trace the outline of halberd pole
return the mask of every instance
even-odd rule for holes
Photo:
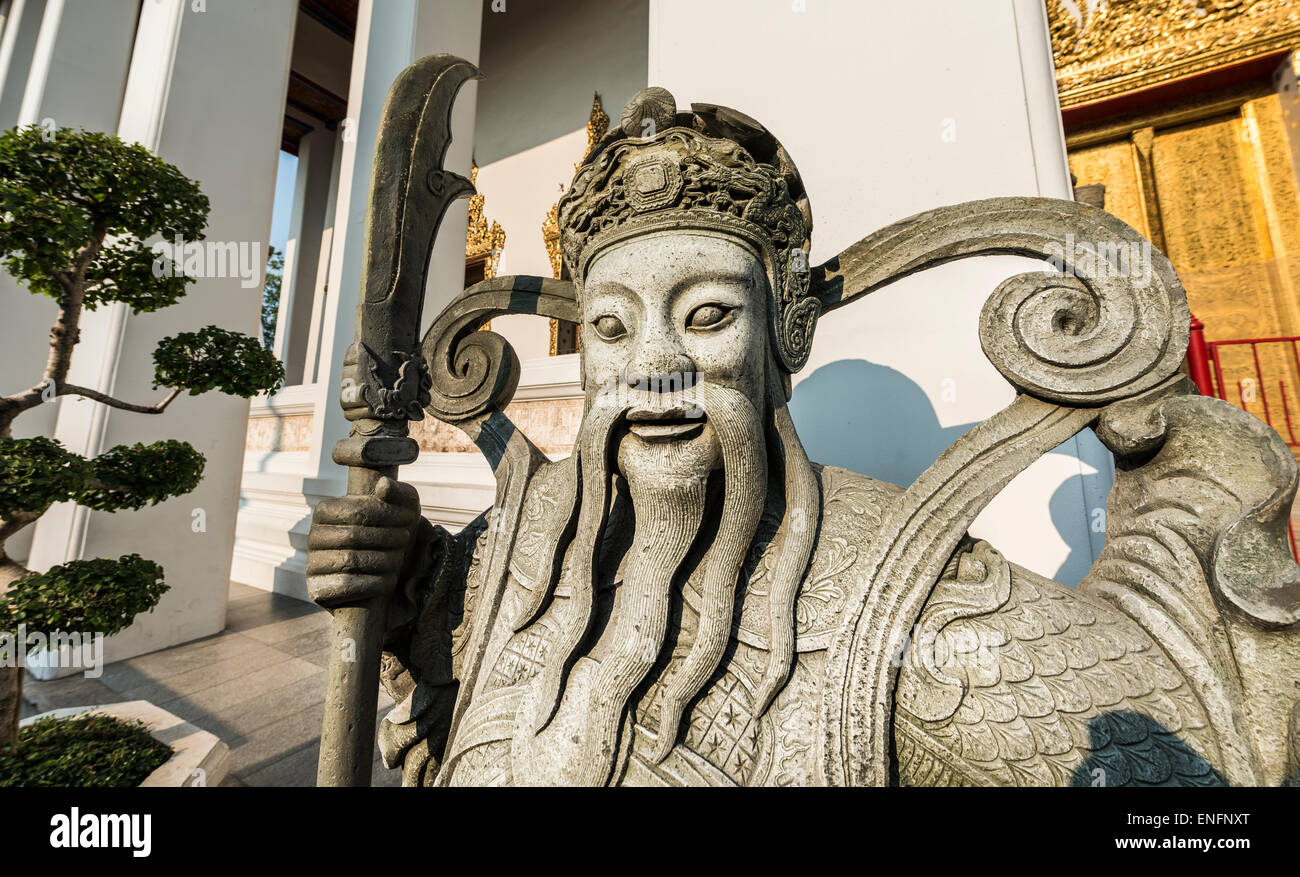
[[[396,479],[398,466],[416,460],[419,445],[409,437],[407,421],[422,419],[430,384],[427,366],[420,351],[418,332],[431,250],[443,215],[452,202],[475,191],[468,179],[444,170],[443,164],[451,136],[450,113],[457,93],[465,82],[480,75],[475,67],[462,59],[446,54],[427,56],[404,69],[390,88],[383,110],[372,168],[356,338],[345,363],[355,367],[355,379],[344,379],[340,401],[351,424],[350,435],[334,447],[333,460],[349,467],[348,496],[371,496],[382,477]],[[388,598],[396,584],[396,573],[377,579],[341,573],[334,585],[355,599],[333,607],[332,647],[318,771],[319,786],[367,786],[370,782],[374,747],[380,663]]]

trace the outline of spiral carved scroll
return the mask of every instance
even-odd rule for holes
[[[430,366],[433,384],[426,410],[441,421],[459,425],[503,410],[514,395],[520,377],[520,362],[509,342],[495,332],[478,330],[493,317],[509,314],[530,314],[577,322],[578,316],[574,287],[571,282],[524,275],[512,275],[485,280],[467,289],[447,306],[431,326],[423,340],[423,353]]]
[[[1075,202],[1038,198],[997,198],[940,208],[901,221],[865,238],[814,271],[812,286],[826,313],[902,277],[960,258],[982,255],[1018,255],[1050,261],[1060,271],[1024,273],[1003,281],[986,301],[980,320],[980,342],[987,357],[1016,388],[1039,398],[1070,406],[1099,406],[1146,391],[1176,373],[1187,349],[1190,318],[1183,289],[1168,259],[1133,229],[1106,211]]]
[[[897,675],[887,657],[900,649],[961,535],[996,494],[1041,455],[1095,421],[1102,406],[1143,393],[1174,376],[1186,352],[1190,321],[1185,294],[1168,260],[1125,223],[1101,210],[1073,202],[1034,198],[999,198],[942,208],[901,221],[864,239],[814,271],[811,287],[827,313],[896,279],[960,258],[983,255],[1018,255],[1050,261],[1058,270],[1023,273],[1002,282],[986,300],[980,318],[980,340],[986,356],[1021,393],[1010,406],[962,436],[924,472],[895,505],[866,549],[867,571],[851,599],[848,619],[832,647],[823,710],[825,741],[824,775],[831,783],[886,784],[890,777],[891,712]]]

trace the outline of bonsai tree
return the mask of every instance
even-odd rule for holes
[[[183,271],[159,270],[159,254],[144,242],[156,236],[190,242],[203,239],[210,204],[195,182],[144,148],[101,133],[64,129],[51,132],[33,126],[0,133],[0,262],[31,294],[52,297],[59,305],[41,378],[24,389],[0,397],[0,631],[75,631],[110,635],[126,627],[137,614],[153,609],[166,589],[160,566],[137,555],[74,561],[34,575],[4,553],[5,541],[37,521],[55,503],[69,501],[100,511],[135,509],[192,491],[201,479],[205,458],[188,443],[173,440],[114,447],[90,460],[71,452],[49,437],[13,439],[12,426],[18,416],[60,396],[81,396],[117,409],[145,415],[160,415],[183,390],[192,395],[215,390],[247,398],[280,387],[284,374],[281,364],[255,338],[212,326],[162,339],[154,352],[155,386],[168,389],[159,402],[131,403],[67,381],[83,312],[116,301],[137,313],[152,312],[178,302],[195,278]],[[16,745],[23,671],[8,660],[0,670],[0,745]]]

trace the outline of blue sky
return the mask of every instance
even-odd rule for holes
[[[273,214],[269,239],[269,244],[283,253],[287,242],[298,160],[296,156],[280,151],[275,189]]]

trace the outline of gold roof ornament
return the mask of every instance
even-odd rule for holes
[[[561,279],[563,262],[560,244],[560,234],[557,202],[549,210],[542,223],[542,231],[554,278]],[[583,161],[608,129],[610,118],[604,110],[598,93],[593,92],[593,102],[586,127],[587,143],[582,157]],[[559,326],[553,318],[550,322],[550,355],[557,355]],[[574,165],[575,173],[581,164],[581,160]]]
[[[558,202],[551,207],[542,223],[542,231],[552,270],[553,278],[560,279],[562,271],[562,253],[560,247],[560,235],[558,223]]]
[[[506,233],[496,221],[488,222],[485,217],[485,196],[477,192],[469,200],[468,215],[468,226],[466,242],[466,261],[470,264],[485,259],[484,274],[485,280],[496,276],[496,270],[500,254],[506,242]],[[476,184],[479,167],[475,164],[471,166],[470,178],[472,184]]]
[[[584,160],[594,146],[608,129],[610,119],[603,109],[598,93],[593,92],[593,102],[586,128],[587,138],[587,146],[583,156]],[[578,164],[574,164],[576,172]]]
[[[1062,109],[1157,85],[1219,67],[1294,48],[1300,40],[1300,5],[1290,0],[1046,0]]]
[[[542,232],[549,256],[554,279],[560,279],[562,268],[562,256],[560,246],[560,234],[558,220],[558,202],[551,207],[542,223]],[[603,108],[598,93],[593,92],[593,102],[586,127],[587,144],[582,157],[584,159],[608,129],[610,118]],[[581,164],[581,160],[574,165],[575,173]]]

